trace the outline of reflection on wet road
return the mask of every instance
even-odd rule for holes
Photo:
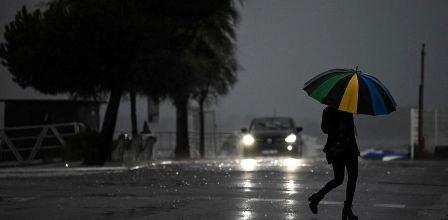
[[[312,214],[308,209],[306,198],[332,178],[331,168],[322,158],[305,159],[270,157],[220,160],[150,161],[129,166],[103,167],[75,167],[62,164],[60,168],[0,169],[0,219],[26,219],[30,216],[42,219],[49,215],[57,218],[92,219],[255,219],[339,219],[345,194],[345,185],[330,193],[322,202],[317,216]],[[386,162],[360,161],[360,175],[354,210],[364,219],[396,219],[397,215],[402,219],[443,219],[446,215],[448,188],[446,183],[448,162]]]

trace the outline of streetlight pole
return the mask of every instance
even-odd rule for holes
[[[417,158],[422,158],[425,146],[425,140],[423,134],[423,117],[424,111],[423,113],[424,95],[424,59],[426,54],[425,49],[425,44],[422,44],[421,57],[421,71],[420,78],[419,93],[418,124],[418,148],[416,154]]]

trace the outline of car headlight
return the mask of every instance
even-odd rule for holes
[[[291,134],[289,135],[285,138],[285,141],[288,143],[294,143],[296,141],[297,137],[295,134]]]
[[[247,135],[244,135],[242,139],[242,143],[246,146],[251,146],[254,142],[255,141],[253,136],[249,134],[245,134]]]

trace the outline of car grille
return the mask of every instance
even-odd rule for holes
[[[284,137],[265,137],[263,138],[256,138],[256,142],[262,144],[271,144],[284,143]]]

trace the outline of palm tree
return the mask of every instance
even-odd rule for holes
[[[205,147],[204,105],[208,103],[207,100],[212,99],[216,100],[218,96],[227,94],[236,81],[236,74],[238,67],[235,57],[235,39],[236,41],[235,27],[240,18],[233,2],[223,2],[223,10],[216,14],[201,25],[198,36],[195,42],[197,46],[197,55],[200,60],[201,56],[203,60],[202,68],[197,68],[198,73],[200,73],[201,79],[200,83],[194,92],[192,97],[199,103],[200,137],[200,153],[203,158]]]
[[[235,37],[235,29],[239,18],[236,6],[234,0],[216,0],[212,1],[206,0],[192,0],[188,1],[183,1],[172,11],[177,12],[174,17],[174,20],[179,19],[182,21],[175,22],[177,26],[176,31],[173,36],[176,47],[174,54],[178,64],[173,84],[174,86],[169,95],[173,100],[173,102],[176,107],[176,158],[189,158],[188,123],[188,104],[191,97],[200,97],[196,94],[206,94],[206,96],[213,94],[225,94],[233,83],[236,81],[236,75],[237,65],[234,57]]]
[[[230,89],[235,83],[237,79],[236,76],[236,71],[238,70],[238,66],[234,56],[233,44],[226,45],[218,45],[214,51],[209,48],[204,48],[207,50],[196,50],[203,55],[198,57],[202,62],[202,68],[198,67],[196,71],[200,74],[201,79],[196,89],[191,96],[199,103],[199,126],[200,124],[199,133],[200,141],[199,147],[201,156],[204,157],[205,145],[204,110],[206,104],[208,104],[213,100],[217,100],[218,96],[224,95],[228,93]],[[201,45],[209,45],[199,39],[198,44]]]

